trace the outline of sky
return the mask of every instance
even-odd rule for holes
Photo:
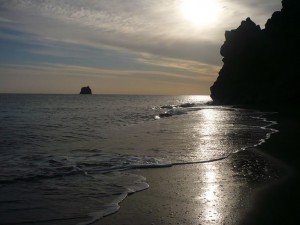
[[[218,72],[222,66],[222,60],[219,50],[224,41],[224,31],[237,28],[243,20],[249,17],[263,28],[265,23],[274,11],[281,10],[281,0],[0,0],[0,93],[57,93],[66,94],[79,93],[81,87],[89,85],[96,94],[150,94],[173,95],[210,94],[209,89],[218,76]]]

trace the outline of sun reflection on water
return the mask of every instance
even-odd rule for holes
[[[193,103],[206,103],[212,101],[211,97],[207,95],[193,95],[189,96],[186,96],[184,99],[184,103],[190,102]]]
[[[226,116],[226,112],[213,109],[206,109],[199,110],[196,115],[200,118],[198,124],[193,125],[193,134],[195,138],[195,149],[194,155],[195,153],[196,158],[204,160],[212,160],[216,159],[221,158],[227,155],[226,150],[223,145],[224,140],[223,133],[223,128],[222,119]]]

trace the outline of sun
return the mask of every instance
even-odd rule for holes
[[[193,24],[200,27],[204,27],[213,24],[217,19],[219,15],[220,11],[220,6],[218,0],[182,0],[180,7],[182,14],[186,20],[190,21]]]

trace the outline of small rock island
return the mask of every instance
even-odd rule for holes
[[[84,95],[88,94],[91,95],[92,93],[92,91],[90,87],[88,86],[86,87],[82,87],[80,93],[80,94],[84,94]]]

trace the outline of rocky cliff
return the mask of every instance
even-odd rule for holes
[[[231,31],[226,31],[225,36],[226,41],[221,48],[221,53],[224,64],[215,83],[211,88],[211,97],[216,103],[225,104],[244,104],[274,106],[280,103],[292,103],[296,101],[296,97],[299,87],[298,79],[299,75],[299,66],[296,64],[300,63],[300,50],[299,46],[300,36],[300,0],[282,0],[283,7],[281,11],[275,12],[267,22],[263,30],[249,18],[242,22],[240,26],[236,29]]]

